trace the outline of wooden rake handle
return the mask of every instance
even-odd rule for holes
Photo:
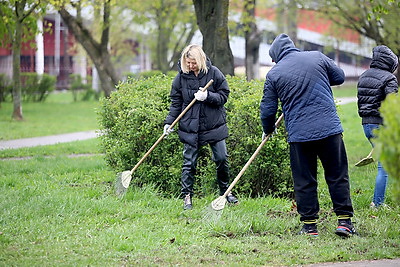
[[[154,149],[164,138],[166,135],[164,132],[152,146],[139,161],[134,167],[131,171],[131,175],[133,173]],[[171,130],[179,121],[189,109],[193,106],[196,101],[196,98],[194,98],[190,103],[180,114],[173,122],[169,127],[168,130]],[[214,80],[212,79],[202,88],[202,91],[208,90],[206,89],[211,86]]]
[[[223,195],[224,198],[229,194],[232,189],[236,184],[246,170],[247,169],[258,154],[262,148],[268,140],[271,137],[272,133],[270,133],[263,139],[261,143],[257,148],[253,154],[236,177],[230,185]],[[275,124],[275,127],[278,128],[283,118],[283,114],[281,114],[279,118],[277,120]]]

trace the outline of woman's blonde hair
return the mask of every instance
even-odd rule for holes
[[[191,44],[186,47],[182,52],[181,57],[181,68],[184,73],[189,73],[189,69],[188,68],[186,59],[188,58],[193,59],[195,60],[197,65],[199,69],[199,71],[203,71],[205,73],[209,72],[206,63],[206,59],[207,61],[206,55],[202,49],[201,46],[195,44]]]

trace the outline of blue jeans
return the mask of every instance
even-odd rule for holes
[[[373,199],[373,203],[377,206],[378,206],[384,203],[385,195],[386,190],[388,181],[388,175],[386,171],[384,169],[381,163],[378,160],[378,170],[376,178],[374,194]],[[373,131],[374,129],[378,129],[380,125],[378,124],[363,124],[363,127],[365,135],[373,147],[374,147],[372,140],[374,138]]]

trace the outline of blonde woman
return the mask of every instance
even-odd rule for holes
[[[183,51],[178,66],[179,71],[172,84],[170,96],[171,101],[169,113],[164,122],[164,133],[169,134],[168,128],[179,115],[182,111],[194,98],[197,100],[187,113],[180,119],[178,133],[180,139],[183,144],[183,160],[181,182],[181,195],[184,200],[184,209],[192,209],[193,186],[194,182],[197,164],[199,147],[209,144],[212,150],[213,156],[212,158],[216,165],[216,176],[219,187],[219,192],[222,196],[229,186],[229,167],[227,150],[225,140],[228,136],[228,128],[226,122],[226,113],[224,105],[227,102],[230,91],[224,75],[217,67],[213,66],[200,46],[193,44],[186,47]],[[237,204],[238,200],[232,193],[227,196],[227,202]],[[214,80],[213,84],[204,92],[199,89],[204,86],[212,79]]]

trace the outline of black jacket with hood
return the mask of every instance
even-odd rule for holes
[[[171,124],[190,103],[194,99],[194,95],[199,89],[199,87],[204,87],[212,78],[214,81],[207,91],[208,95],[205,101],[196,101],[194,104],[179,121],[179,137],[182,142],[194,146],[203,145],[220,141],[228,137],[228,128],[226,122],[226,112],[224,105],[227,101],[230,91],[224,75],[218,68],[212,65],[210,59],[207,60],[208,73],[200,72],[197,77],[191,70],[189,73],[184,73],[181,68],[180,61],[178,64],[179,71],[172,84],[171,94],[170,92],[171,103],[169,113],[164,122],[166,124]]]
[[[370,65],[370,69],[366,70],[360,77],[357,85],[358,91],[357,98],[358,96],[358,111],[359,115],[362,119],[362,124],[383,124],[383,119],[380,114],[379,110],[381,103],[386,97],[387,94],[398,92],[398,83],[397,79],[393,73],[396,69],[398,65],[398,58],[389,48],[383,45],[381,45],[373,48],[373,57]]]

